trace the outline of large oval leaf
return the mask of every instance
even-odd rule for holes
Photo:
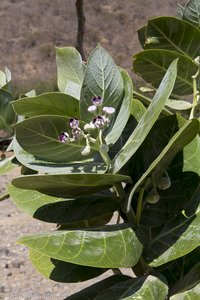
[[[28,97],[22,98],[19,100],[12,102],[12,104],[16,112],[20,115],[27,116],[25,117],[30,117],[42,115],[62,115],[68,117],[75,117],[75,116],[79,118],[79,101],[71,96],[64,94],[56,92],[51,92],[53,93],[47,93],[34,97]]]
[[[78,99],[80,99],[80,92],[83,79],[84,75],[84,71],[85,67],[82,61],[81,55],[79,53],[75,48],[71,47],[64,47],[62,48],[56,48],[56,59],[57,67],[58,87],[61,92],[72,96]]]
[[[57,197],[49,196],[33,190],[30,195],[30,190],[23,189],[14,187],[13,185],[9,185],[8,189],[10,195],[12,199],[18,207],[35,218],[46,222],[63,224],[72,223],[83,222],[87,222],[88,220],[112,213],[120,208],[120,200],[116,197],[112,197],[112,193],[104,194],[98,194],[92,195],[88,197],[84,196],[74,199],[65,199]]]
[[[94,158],[85,159],[80,162],[74,163],[62,163],[64,162],[57,163],[53,163],[49,161],[40,159],[22,149],[21,147],[15,138],[13,140],[13,146],[14,152],[18,161],[22,164],[28,168],[42,173],[55,174],[59,174],[80,173],[104,173],[106,172],[108,167],[103,163],[101,162],[96,162]]]
[[[147,135],[153,126],[164,106],[172,91],[175,82],[176,76],[177,60],[171,64],[160,85],[153,99],[151,104],[148,109],[144,114],[133,133],[131,135],[126,143],[112,161],[111,166],[110,172],[115,173],[119,172],[122,167],[124,166],[137,150],[145,139]]]
[[[122,224],[120,225],[110,225],[95,229],[62,231],[50,232],[50,233],[34,235],[21,238],[18,242],[56,259],[72,263],[83,265],[104,268],[112,268],[131,267],[137,263],[141,254],[143,247],[132,228],[127,225]]]
[[[146,34],[147,39],[153,37],[159,41],[156,44],[152,43],[146,43],[145,46],[146,49],[163,49],[168,50],[175,51],[187,57],[191,60],[195,58],[200,55],[200,32],[195,26],[177,18],[171,17],[159,17],[148,21],[148,25],[147,25],[145,34]]]
[[[99,46],[94,49],[89,58],[87,64],[85,75],[81,92],[80,107],[81,119],[86,122],[90,122],[93,116],[87,110],[90,105],[92,105],[92,100],[91,102],[93,96],[101,96],[103,100],[103,106],[111,106],[115,108],[119,105],[122,96],[123,90],[123,81],[120,72],[113,59],[103,47]]]
[[[197,71],[197,65],[193,62],[189,58],[178,53],[177,52],[160,49],[153,49],[151,50],[145,50],[133,56],[133,68],[136,73],[140,75],[143,79],[152,84],[156,88],[159,86],[161,78],[163,77],[169,66],[171,62],[175,59],[179,58],[179,61],[177,71],[177,75],[176,82],[174,87],[173,92],[178,95],[185,95],[193,93],[192,77]]]
[[[85,158],[81,153],[82,149],[85,147],[86,143],[85,139],[81,139],[71,142],[63,143],[59,141],[59,136],[64,130],[70,134],[71,130],[69,127],[69,118],[62,116],[39,116],[37,117],[29,118],[22,122],[15,124],[16,138],[21,147],[26,151],[32,154],[41,160],[45,160],[49,162],[62,163],[67,163],[73,161],[84,160]],[[81,123],[79,127],[83,127],[83,123]],[[93,148],[95,144],[91,144],[91,148]]]
[[[22,177],[14,178],[11,183],[16,187],[24,189],[24,188],[32,190],[37,190],[44,193],[57,196],[73,198],[74,197],[86,194],[90,194],[100,190],[105,189],[112,187],[115,183],[120,182],[131,182],[131,178],[127,176],[120,175],[106,174],[95,174],[90,173],[86,174],[66,174],[56,175],[27,175]]]
[[[54,259],[46,255],[34,250],[30,250],[29,253],[29,257],[33,265],[39,273],[40,273],[44,276],[54,281],[59,282],[71,283],[78,282],[86,281],[87,280],[98,277],[98,276],[107,271],[107,269],[82,266],[61,261]]]

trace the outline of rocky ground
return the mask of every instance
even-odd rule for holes
[[[56,70],[54,45],[59,46],[74,45],[76,37],[76,14],[73,0],[0,0],[0,70],[6,66],[11,69],[15,86],[23,93],[35,87],[42,90],[50,84],[55,85]],[[86,286],[90,285],[91,281],[75,284],[59,284],[46,279],[37,274],[29,262],[26,248],[16,244],[16,240],[22,235],[52,229],[52,225],[39,222],[22,213],[9,199],[0,203],[0,299],[15,299],[19,300],[49,299],[58,300],[63,299]],[[123,1],[119,0],[112,1],[108,0],[85,0],[86,29],[85,34],[85,48],[86,56],[99,41],[114,57],[118,64],[131,71],[131,56],[141,49],[137,40],[136,30],[142,26],[149,18],[161,15],[176,15],[177,1],[171,0],[127,0]],[[9,175],[3,175],[0,180],[1,186],[1,193],[5,190],[7,182],[16,175],[17,171]]]

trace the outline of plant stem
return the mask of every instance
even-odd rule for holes
[[[144,188],[141,188],[139,194],[137,202],[137,206],[136,217],[135,221],[136,225],[139,225],[141,215],[142,209],[143,198],[144,192]]]
[[[199,92],[197,86],[197,79],[199,75],[199,67],[198,70],[194,76],[192,76],[193,84],[193,95],[194,93],[193,100],[193,105],[191,110],[189,119],[195,118],[194,117],[195,108],[199,100]]]

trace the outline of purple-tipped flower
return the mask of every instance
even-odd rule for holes
[[[109,115],[113,114],[115,112],[115,108],[113,107],[109,107],[105,106],[104,108],[103,106],[103,112],[104,112]]]
[[[58,138],[60,142],[61,141],[63,143],[65,143],[69,141],[70,139],[69,134],[66,132],[61,132],[61,133]]]
[[[94,106],[100,106],[103,102],[103,100],[101,96],[95,96],[92,98],[92,102]]]
[[[76,117],[74,118],[70,118],[69,123],[70,128],[74,129],[78,127],[79,125],[79,121]]]
[[[97,107],[98,106],[92,105],[90,106],[89,106],[87,110],[89,110],[87,111],[92,113],[96,111]]]
[[[78,127],[74,128],[72,130],[72,135],[74,140],[78,140],[82,135],[82,130]]]
[[[105,122],[103,117],[102,116],[98,116],[94,118],[92,122],[97,128],[103,128],[105,126]]]

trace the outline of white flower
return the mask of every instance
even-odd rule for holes
[[[98,116],[94,118],[92,122],[93,122],[93,123],[96,127],[97,128],[103,128],[105,126],[105,122],[103,117],[102,116]]]
[[[73,139],[75,140],[78,140],[82,135],[82,130],[78,127],[74,128],[72,130]]]
[[[91,121],[89,124],[85,124],[84,126],[84,130],[87,131],[93,130],[97,128],[96,127]]]
[[[98,106],[92,105],[90,106],[89,106],[87,110],[89,111],[87,112],[91,112],[91,113],[96,111],[97,107]]]
[[[92,99],[92,101],[93,105],[98,106],[100,106],[103,102],[103,98],[102,100],[101,96],[94,96]]]
[[[73,128],[77,128],[79,125],[79,121],[76,117],[74,118],[70,118],[69,123],[70,128],[75,129]]]
[[[70,138],[68,133],[66,132],[61,132],[61,133],[58,138],[59,138],[59,141],[63,142],[61,143],[65,143],[71,140],[70,139]]]
[[[105,106],[104,108],[103,106],[103,110],[106,114],[110,115],[114,113],[115,112],[115,108],[111,107],[109,107]]]

